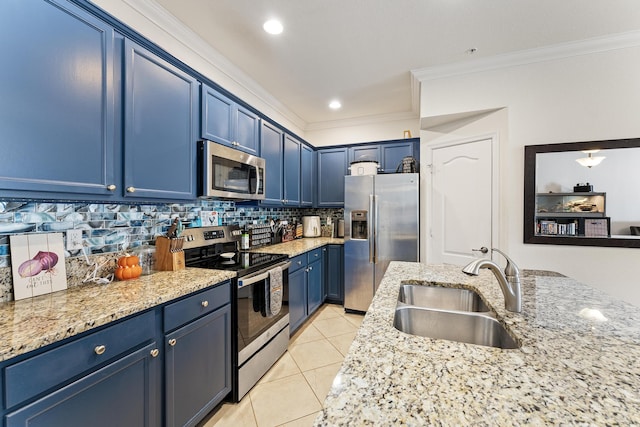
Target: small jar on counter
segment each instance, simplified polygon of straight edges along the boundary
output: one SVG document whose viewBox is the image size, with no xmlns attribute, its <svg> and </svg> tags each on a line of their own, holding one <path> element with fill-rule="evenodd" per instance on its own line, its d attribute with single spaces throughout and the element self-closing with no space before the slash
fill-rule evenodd
<svg viewBox="0 0 640 427">
<path fill-rule="evenodd" d="M 139 264 L 142 268 L 142 275 L 148 275 L 153 273 L 155 269 L 155 254 L 156 250 L 155 246 L 149 245 L 142 245 L 133 249 L 134 254 L 138 256 L 139 260 Z"/>
</svg>

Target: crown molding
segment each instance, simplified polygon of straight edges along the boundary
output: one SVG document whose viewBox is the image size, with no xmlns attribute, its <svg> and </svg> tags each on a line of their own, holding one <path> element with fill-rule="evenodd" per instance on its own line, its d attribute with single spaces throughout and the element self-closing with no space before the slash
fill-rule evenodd
<svg viewBox="0 0 640 427">
<path fill-rule="evenodd" d="M 460 75 L 475 73 L 516 66 L 561 59 L 576 56 L 632 47 L 640 46 L 640 30 L 631 32 L 619 33 L 606 36 L 559 44 L 533 49 L 525 50 L 468 61 L 423 68 L 411 71 L 414 80 L 421 82 Z"/>
<path fill-rule="evenodd" d="M 267 105 L 279 114 L 283 116 L 300 129 L 306 129 L 308 123 L 283 104 L 243 71 L 232 63 L 228 59 L 206 42 L 198 35 L 157 3 L 151 0 L 121 0 L 170 37 L 180 44 L 181 48 L 189 51 L 196 55 L 227 78 Z M 241 98 L 240 94 L 235 95 Z"/>
</svg>

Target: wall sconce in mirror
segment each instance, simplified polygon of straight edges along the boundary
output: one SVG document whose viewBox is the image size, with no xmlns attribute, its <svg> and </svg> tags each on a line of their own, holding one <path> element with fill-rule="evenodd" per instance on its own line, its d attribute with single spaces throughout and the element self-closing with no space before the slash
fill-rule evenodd
<svg viewBox="0 0 640 427">
<path fill-rule="evenodd" d="M 524 243 L 561 245 L 640 248 L 640 200 L 637 196 L 640 177 L 637 167 L 640 162 L 640 138 L 534 145 L 524 146 L 524 212 L 523 225 Z"/>
<path fill-rule="evenodd" d="M 604 156 L 593 156 L 591 155 L 600 151 L 598 148 L 593 150 L 585 150 L 581 151 L 589 156 L 586 157 L 576 159 L 576 161 L 582 166 L 589 168 L 599 165 L 606 157 Z"/>
</svg>

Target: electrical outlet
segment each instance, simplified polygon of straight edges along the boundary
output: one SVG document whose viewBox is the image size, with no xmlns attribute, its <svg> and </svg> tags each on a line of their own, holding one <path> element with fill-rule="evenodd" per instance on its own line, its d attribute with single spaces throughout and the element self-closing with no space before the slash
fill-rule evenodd
<svg viewBox="0 0 640 427">
<path fill-rule="evenodd" d="M 68 251 L 82 249 L 83 247 L 82 234 L 82 230 L 76 229 L 70 229 L 72 230 L 67 230 L 66 235 L 66 248 Z"/>
</svg>

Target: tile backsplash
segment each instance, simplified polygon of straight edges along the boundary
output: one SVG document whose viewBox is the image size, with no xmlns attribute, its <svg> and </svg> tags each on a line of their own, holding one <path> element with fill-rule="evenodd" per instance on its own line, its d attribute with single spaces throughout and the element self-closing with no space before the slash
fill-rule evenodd
<svg viewBox="0 0 640 427">
<path fill-rule="evenodd" d="M 323 222 L 330 216 L 335 220 L 343 217 L 343 209 L 266 208 L 232 201 L 202 200 L 186 204 L 118 204 L 83 202 L 49 202 L 29 200 L 0 200 L 0 267 L 4 270 L 3 274 L 11 274 L 4 269 L 10 267 L 10 234 L 64 232 L 70 229 L 81 229 L 86 254 L 92 256 L 117 253 L 125 247 L 129 248 L 154 243 L 156 236 L 164 234 L 175 217 L 179 217 L 186 226 L 198 218 L 210 218 L 209 212 L 217 212 L 219 225 L 238 224 L 242 226 L 255 223 L 262 224 L 267 223 L 271 219 L 278 219 L 293 222 L 301 221 L 302 215 L 320 215 Z M 65 256 L 69 258 L 83 256 L 81 250 L 65 252 Z M 0 295 L 0 301 L 7 300 Z"/>
</svg>

